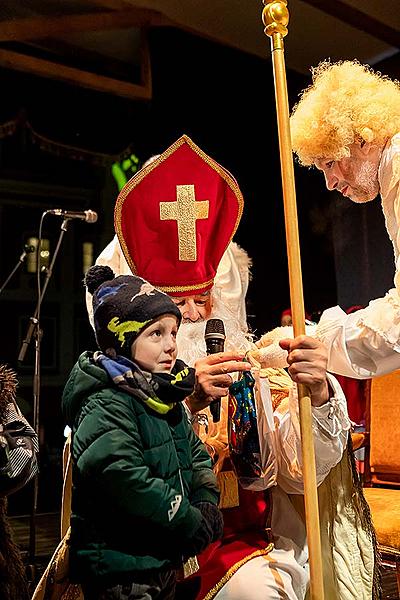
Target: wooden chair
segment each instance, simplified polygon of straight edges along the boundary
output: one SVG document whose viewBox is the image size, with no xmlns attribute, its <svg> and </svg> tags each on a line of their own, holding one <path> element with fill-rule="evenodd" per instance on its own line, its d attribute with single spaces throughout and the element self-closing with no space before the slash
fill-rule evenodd
<svg viewBox="0 0 400 600">
<path fill-rule="evenodd" d="M 367 392 L 366 418 L 367 442 L 365 453 L 364 476 L 364 493 L 371 510 L 372 518 L 376 531 L 379 545 L 383 560 L 396 565 L 397 583 L 400 598 L 400 370 L 392 373 L 372 380 L 368 383 Z"/>
</svg>

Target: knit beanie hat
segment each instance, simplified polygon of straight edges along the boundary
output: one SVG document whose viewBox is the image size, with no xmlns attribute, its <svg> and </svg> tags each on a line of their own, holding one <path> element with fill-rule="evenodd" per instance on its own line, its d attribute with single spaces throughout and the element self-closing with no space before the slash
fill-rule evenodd
<svg viewBox="0 0 400 600">
<path fill-rule="evenodd" d="M 162 315 L 169 314 L 176 316 L 179 326 L 181 319 L 181 313 L 170 297 L 157 289 L 145 280 L 137 276 L 130 275 L 116 277 L 109 266 L 93 266 L 87 271 L 84 282 L 88 290 L 92 295 L 93 311 L 96 339 L 99 347 L 103 353 L 114 358 L 117 354 L 131 359 L 131 345 L 143 330 Z"/>
</svg>

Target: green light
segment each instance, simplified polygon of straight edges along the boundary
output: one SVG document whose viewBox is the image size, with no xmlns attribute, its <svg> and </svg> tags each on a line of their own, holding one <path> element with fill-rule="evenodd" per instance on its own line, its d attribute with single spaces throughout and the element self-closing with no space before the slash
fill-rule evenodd
<svg viewBox="0 0 400 600">
<path fill-rule="evenodd" d="M 130 157 L 118 162 L 113 163 L 111 167 L 112 174 L 116 182 L 119 192 L 131 177 L 137 172 L 139 163 L 139 158 L 132 153 Z"/>
</svg>

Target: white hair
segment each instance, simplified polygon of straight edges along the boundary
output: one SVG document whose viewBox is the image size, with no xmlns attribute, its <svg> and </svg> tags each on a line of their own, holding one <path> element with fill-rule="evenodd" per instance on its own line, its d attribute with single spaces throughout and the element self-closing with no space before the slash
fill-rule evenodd
<svg viewBox="0 0 400 600">
<path fill-rule="evenodd" d="M 244 353 L 252 348 L 252 336 L 240 326 L 240 321 L 221 300 L 218 293 L 213 287 L 212 294 L 212 309 L 210 318 L 218 318 L 222 320 L 224 324 L 226 337 L 225 346 L 225 351 L 240 352 Z M 177 338 L 178 357 L 190 366 L 194 366 L 194 363 L 200 358 L 206 356 L 206 346 L 204 338 L 206 324 L 206 320 L 195 321 L 197 322 L 182 323 L 178 331 Z"/>
</svg>

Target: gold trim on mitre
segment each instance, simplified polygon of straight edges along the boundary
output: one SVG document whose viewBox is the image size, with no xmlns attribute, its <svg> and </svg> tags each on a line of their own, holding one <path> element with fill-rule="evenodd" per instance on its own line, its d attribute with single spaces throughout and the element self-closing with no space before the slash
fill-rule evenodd
<svg viewBox="0 0 400 600">
<path fill-rule="evenodd" d="M 119 242 L 124 256 L 133 274 L 137 274 L 137 269 L 135 264 L 131 257 L 122 234 L 121 220 L 122 206 L 128 195 L 152 170 L 156 168 L 164 161 L 168 158 L 181 146 L 185 143 L 215 171 L 216 171 L 232 190 L 238 202 L 238 213 L 235 224 L 224 251 L 225 252 L 237 229 L 243 213 L 244 201 L 243 196 L 238 185 L 231 174 L 205 153 L 186 135 L 184 134 L 157 158 L 141 170 L 130 179 L 121 191 L 118 196 L 114 211 L 115 221 L 115 227 Z M 158 285 L 157 288 L 165 292 L 194 292 L 209 287 L 213 284 L 213 279 L 198 284 L 175 286 L 162 286 Z"/>
<path fill-rule="evenodd" d="M 197 290 L 212 286 L 214 280 L 211 279 L 201 284 L 196 284 L 184 286 L 163 286 L 157 285 L 157 289 L 162 291 L 166 293 L 173 292 L 185 291 L 190 292 L 194 292 Z"/>
</svg>

